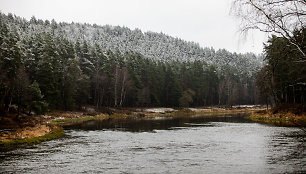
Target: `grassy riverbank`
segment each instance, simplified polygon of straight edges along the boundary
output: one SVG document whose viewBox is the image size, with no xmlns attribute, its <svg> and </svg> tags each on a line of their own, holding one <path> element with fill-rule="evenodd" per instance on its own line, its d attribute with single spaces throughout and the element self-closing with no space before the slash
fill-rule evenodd
<svg viewBox="0 0 306 174">
<path fill-rule="evenodd" d="M 305 106 L 299 105 L 280 105 L 280 106 L 270 109 L 255 112 L 251 114 L 248 118 L 256 122 L 270 124 L 285 126 L 289 126 L 306 127 L 306 113 Z"/>
<path fill-rule="evenodd" d="M 61 127 L 55 126 L 46 126 L 51 130 L 47 133 L 45 133 L 43 129 L 38 127 L 34 128 L 37 133 L 32 134 L 32 136 L 24 138 L 23 139 L 22 133 L 23 135 L 25 131 L 26 133 L 26 128 L 16 131 L 7 132 L 3 134 L 2 132 L 1 136 L 2 140 L 0 143 L 0 151 L 12 149 L 19 147 L 23 145 L 29 145 L 36 144 L 58 138 L 62 137 L 65 135 L 63 130 Z"/>
</svg>

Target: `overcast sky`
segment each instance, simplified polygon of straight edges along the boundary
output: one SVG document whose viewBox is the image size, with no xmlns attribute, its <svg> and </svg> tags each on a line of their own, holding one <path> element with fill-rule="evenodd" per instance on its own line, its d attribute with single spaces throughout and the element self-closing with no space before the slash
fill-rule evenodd
<svg viewBox="0 0 306 174">
<path fill-rule="evenodd" d="M 267 37 L 264 33 L 256 32 L 251 33 L 245 38 L 238 32 L 239 21 L 230 15 L 230 10 L 231 0 L 0 0 L 0 10 L 6 14 L 10 12 L 19 16 L 29 19 L 33 16 L 40 19 L 47 20 L 55 19 L 58 22 L 77 22 L 104 25 L 106 24 L 124 26 L 128 27 L 132 29 L 138 28 L 144 31 L 162 32 L 171 36 L 178 37 L 188 41 L 198 42 L 203 47 L 213 47 L 216 49 L 224 48 L 230 51 L 242 53 L 248 52 L 261 53 L 263 44 Z"/>
</svg>

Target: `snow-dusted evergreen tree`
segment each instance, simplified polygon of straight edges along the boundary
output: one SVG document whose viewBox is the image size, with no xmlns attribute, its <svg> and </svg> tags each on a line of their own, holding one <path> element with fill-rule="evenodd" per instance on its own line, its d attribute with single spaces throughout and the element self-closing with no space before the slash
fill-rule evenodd
<svg viewBox="0 0 306 174">
<path fill-rule="evenodd" d="M 134 51 L 154 60 L 169 61 L 175 60 L 186 61 L 201 60 L 213 65 L 221 66 L 228 65 L 234 66 L 240 69 L 247 69 L 248 72 L 253 74 L 261 66 L 262 60 L 257 58 L 261 56 L 257 56 L 251 53 L 241 54 L 231 53 L 223 49 L 216 51 L 212 48 L 203 48 L 197 43 L 185 41 L 181 39 L 172 37 L 162 33 L 157 33 L 148 31 L 143 33 L 140 29 L 131 30 L 126 27 L 113 26 L 107 25 L 103 26 L 75 23 L 61 23 L 57 24 L 54 20 L 45 22 L 38 20 L 34 17 L 28 22 L 19 17 L 15 17 L 10 21 L 9 25 L 14 25 L 20 28 L 20 25 L 25 26 L 30 25 L 30 27 L 25 27 L 23 32 L 19 34 L 24 35 L 30 33 L 53 32 L 55 36 L 66 38 L 74 43 L 82 41 L 81 45 L 83 45 L 85 50 L 86 45 L 93 45 L 97 44 L 101 46 L 102 49 L 107 50 L 109 49 L 113 51 L 119 49 L 120 52 Z M 88 64 L 86 56 L 82 57 L 84 64 Z M 243 64 L 242 60 L 249 63 Z M 2 14 L 0 14 L 5 18 L 9 18 Z M 24 23 L 30 23 L 26 25 Z"/>
</svg>

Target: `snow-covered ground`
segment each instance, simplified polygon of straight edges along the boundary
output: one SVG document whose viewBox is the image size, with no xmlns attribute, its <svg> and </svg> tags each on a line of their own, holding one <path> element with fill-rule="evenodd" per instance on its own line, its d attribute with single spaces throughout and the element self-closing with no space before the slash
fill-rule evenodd
<svg viewBox="0 0 306 174">
<path fill-rule="evenodd" d="M 150 108 L 142 110 L 145 112 L 154 113 L 165 113 L 177 111 L 175 109 L 171 108 Z"/>
<path fill-rule="evenodd" d="M 236 106 L 232 106 L 232 108 L 250 108 L 261 107 L 261 105 L 234 105 Z"/>
<path fill-rule="evenodd" d="M 213 109 L 204 108 L 206 109 L 198 108 L 187 108 L 190 110 L 194 112 L 199 112 L 206 111 L 210 111 Z"/>
</svg>

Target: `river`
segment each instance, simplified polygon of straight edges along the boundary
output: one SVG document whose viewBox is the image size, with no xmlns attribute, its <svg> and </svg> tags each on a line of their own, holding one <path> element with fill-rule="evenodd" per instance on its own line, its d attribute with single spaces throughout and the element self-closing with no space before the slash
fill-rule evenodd
<svg viewBox="0 0 306 174">
<path fill-rule="evenodd" d="M 305 132 L 298 128 L 274 126 L 254 123 L 246 119 L 241 115 L 226 115 L 210 117 L 182 117 L 171 119 L 137 119 L 117 120 L 113 119 L 102 121 L 90 121 L 77 125 L 65 127 L 66 137 L 6 152 L 0 152 L 0 173 L 108 173 L 224 173 L 306 173 L 306 153 Z"/>
</svg>

